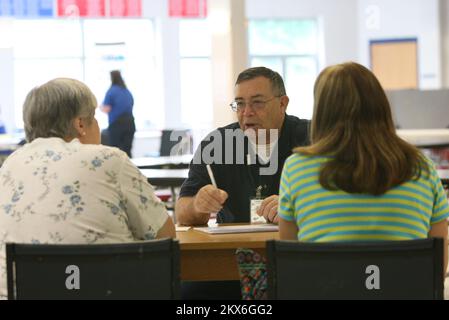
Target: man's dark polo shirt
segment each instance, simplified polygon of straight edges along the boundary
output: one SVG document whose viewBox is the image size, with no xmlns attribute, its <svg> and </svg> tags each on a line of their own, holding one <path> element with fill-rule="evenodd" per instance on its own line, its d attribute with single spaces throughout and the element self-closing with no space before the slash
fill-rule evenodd
<svg viewBox="0 0 449 320">
<path fill-rule="evenodd" d="M 276 148 L 278 152 L 274 151 L 272 157 L 278 155 L 278 165 L 275 175 L 260 175 L 260 169 L 271 164 L 261 165 L 257 159 L 251 160 L 252 165 L 247 165 L 247 156 L 249 152 L 248 138 L 242 136 L 244 143 L 238 157 L 235 140 L 231 149 L 226 150 L 225 142 L 226 130 L 239 134 L 243 134 L 238 123 L 234 123 L 225 127 L 217 129 L 202 141 L 190 166 L 189 176 L 180 189 L 180 197 L 193 197 L 203 187 L 211 183 L 206 166 L 210 161 L 205 156 L 215 156 L 210 144 L 214 142 L 214 137 L 221 136 L 221 159 L 221 164 L 210 163 L 218 188 L 228 192 L 229 197 L 225 204 L 224 208 L 217 217 L 218 223 L 241 223 L 250 221 L 250 199 L 256 196 L 256 188 L 262 185 L 262 196 L 266 197 L 279 194 L 280 178 L 285 160 L 291 155 L 294 147 L 309 145 L 309 131 L 310 121 L 286 115 Z M 226 143 L 230 146 L 229 138 Z M 231 156 L 230 150 L 234 151 Z M 236 164 L 238 159 L 240 164 Z"/>
</svg>

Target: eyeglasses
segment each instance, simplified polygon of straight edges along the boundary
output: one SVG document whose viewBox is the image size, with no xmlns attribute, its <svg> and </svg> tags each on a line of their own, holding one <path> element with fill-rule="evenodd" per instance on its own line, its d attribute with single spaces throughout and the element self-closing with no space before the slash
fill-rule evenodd
<svg viewBox="0 0 449 320">
<path fill-rule="evenodd" d="M 235 112 L 241 111 L 245 109 L 248 104 L 253 110 L 260 110 L 264 108 L 268 102 L 269 102 L 276 98 L 280 98 L 282 96 L 274 96 L 273 98 L 266 100 L 257 99 L 252 101 L 248 103 L 242 100 L 240 101 L 233 101 L 230 105 L 231 109 Z"/>
</svg>

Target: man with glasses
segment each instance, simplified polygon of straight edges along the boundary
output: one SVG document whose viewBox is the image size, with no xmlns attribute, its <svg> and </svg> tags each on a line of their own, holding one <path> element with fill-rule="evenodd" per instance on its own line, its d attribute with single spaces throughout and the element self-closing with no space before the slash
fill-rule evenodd
<svg viewBox="0 0 449 320">
<path fill-rule="evenodd" d="M 308 132 L 309 121 L 285 114 L 289 101 L 282 78 L 278 73 L 264 67 L 258 67 L 245 70 L 239 75 L 235 88 L 235 98 L 231 105 L 232 110 L 237 114 L 238 122 L 216 130 L 207 137 L 201 144 L 190 167 L 189 177 L 182 186 L 179 199 L 176 206 L 176 213 L 179 222 L 184 225 L 198 225 L 207 224 L 212 213 L 217 213 L 217 223 L 235 223 L 250 222 L 250 211 L 251 199 L 257 198 L 264 199 L 257 212 L 258 216 L 263 216 L 267 222 L 278 223 L 277 211 L 280 177 L 285 160 L 292 154 L 292 148 L 309 144 Z M 208 163 L 216 181 L 215 187 L 207 169 Z M 235 143 L 243 135 L 243 144 Z M 221 147 L 210 152 L 218 142 Z M 275 163 L 274 170 L 267 170 Z"/>
<path fill-rule="evenodd" d="M 237 114 L 238 122 L 216 130 L 203 140 L 195 155 L 190 167 L 189 176 L 183 185 L 175 208 L 178 222 L 183 225 L 206 225 L 212 213 L 217 213 L 217 223 L 229 223 L 250 222 L 250 208 L 254 198 L 263 199 L 256 215 L 263 216 L 267 222 L 278 223 L 277 211 L 280 177 L 285 160 L 292 154 L 293 148 L 308 144 L 309 121 L 299 119 L 285 114 L 289 102 L 281 75 L 267 68 L 259 67 L 246 70 L 239 75 L 235 88 L 235 98 L 231 105 L 232 110 Z M 241 299 L 240 281 L 228 281 L 212 282 L 182 282 L 182 299 L 211 299 L 215 300 L 234 299 Z"/>
</svg>

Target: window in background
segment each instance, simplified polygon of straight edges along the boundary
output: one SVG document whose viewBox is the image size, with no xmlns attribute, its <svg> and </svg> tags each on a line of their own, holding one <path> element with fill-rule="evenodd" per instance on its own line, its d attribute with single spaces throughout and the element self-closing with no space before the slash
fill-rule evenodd
<svg viewBox="0 0 449 320">
<path fill-rule="evenodd" d="M 180 47 L 180 54 L 181 60 L 180 64 L 181 82 L 181 94 L 182 122 L 187 128 L 191 128 L 208 130 L 212 127 L 213 117 L 212 80 L 211 51 L 211 40 L 210 29 L 206 19 L 190 20 L 181 20 L 179 25 Z"/>
<path fill-rule="evenodd" d="M 165 111 L 163 107 L 163 85 L 156 67 L 155 30 L 151 20 L 143 19 L 107 19 L 93 20 L 84 21 L 85 72 L 86 83 L 91 87 L 101 104 L 110 85 L 110 71 L 116 69 L 121 70 L 127 86 L 133 95 L 135 103 L 134 108 L 134 114 L 137 130 L 141 131 L 163 127 L 165 119 Z M 104 122 L 108 122 L 103 114 Z"/>
<path fill-rule="evenodd" d="M 280 73 L 283 77 L 285 82 L 287 93 L 290 98 L 290 103 L 288 109 L 288 113 L 302 118 L 311 119 L 313 111 L 313 88 L 314 82 L 318 74 L 320 66 L 319 55 L 319 28 L 317 19 L 293 20 L 276 20 L 257 19 L 249 21 L 249 48 L 250 62 L 252 67 L 263 66 L 270 68 Z"/>
<path fill-rule="evenodd" d="M 14 78 L 15 124 L 18 129 L 23 128 L 22 113 L 22 105 L 26 95 L 32 88 L 57 77 L 69 77 L 83 81 L 92 89 L 100 105 L 103 100 L 106 92 L 110 85 L 109 72 L 114 69 L 120 69 L 130 90 L 133 94 L 135 99 L 134 111 L 137 129 L 142 130 L 154 128 L 162 128 L 165 120 L 165 112 L 163 107 L 163 90 L 161 81 L 157 81 L 160 77 L 156 71 L 155 36 L 153 21 L 145 19 L 126 19 L 78 20 L 60 19 L 44 20 L 14 20 L 12 31 L 13 35 L 14 57 Z M 102 128 L 107 127 L 107 116 L 97 111 L 97 117 Z"/>
<path fill-rule="evenodd" d="M 22 106 L 27 94 L 31 89 L 52 79 L 58 77 L 68 77 L 83 80 L 84 77 L 82 63 L 82 42 L 81 27 L 78 21 L 70 20 L 66 21 L 58 20 L 14 20 L 12 31 L 13 46 L 14 50 L 14 102 L 15 126 L 20 129 L 23 128 L 22 112 Z"/>
</svg>

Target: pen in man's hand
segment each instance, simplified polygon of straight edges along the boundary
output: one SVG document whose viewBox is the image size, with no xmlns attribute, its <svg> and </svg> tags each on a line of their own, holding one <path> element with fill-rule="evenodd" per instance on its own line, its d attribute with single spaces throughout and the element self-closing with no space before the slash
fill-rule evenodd
<svg viewBox="0 0 449 320">
<path fill-rule="evenodd" d="M 210 165 L 206 165 L 207 169 L 212 185 L 216 188 L 218 188 L 214 177 L 213 172 Z"/>
<path fill-rule="evenodd" d="M 226 216 L 225 220 L 226 218 L 227 223 L 232 223 L 234 220 L 234 216 L 230 210 L 225 206 L 224 205 L 221 211 L 221 215 Z M 213 186 L 218 189 L 214 176 L 213 172 L 210 165 L 206 165 L 209 176 L 210 179 Z"/>
</svg>

